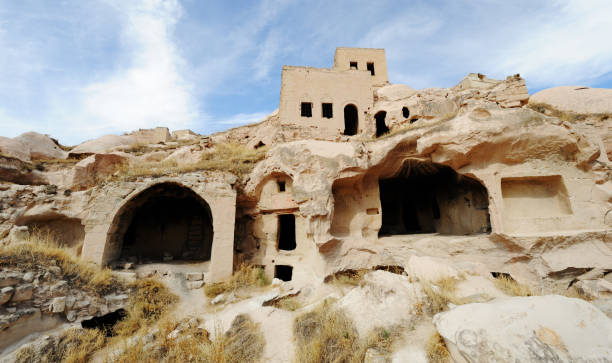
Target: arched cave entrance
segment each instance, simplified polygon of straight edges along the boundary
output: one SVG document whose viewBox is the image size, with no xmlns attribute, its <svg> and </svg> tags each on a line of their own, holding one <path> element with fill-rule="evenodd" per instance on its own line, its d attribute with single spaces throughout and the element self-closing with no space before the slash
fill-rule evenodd
<svg viewBox="0 0 612 363">
<path fill-rule="evenodd" d="M 406 160 L 397 176 L 389 179 L 379 179 L 380 198 L 382 209 L 382 225 L 379 231 L 379 236 L 389 235 L 423 233 L 435 233 L 455 235 L 464 235 L 478 233 L 488 233 L 491 229 L 488 208 L 488 194 L 486 188 L 477 180 L 457 173 L 450 167 L 435 163 L 412 160 Z"/>
<path fill-rule="evenodd" d="M 385 122 L 386 115 L 386 111 L 380 111 L 375 115 L 376 125 L 376 137 L 379 137 L 389 132 L 389 128 L 387 126 Z"/>
<path fill-rule="evenodd" d="M 345 126 L 344 135 L 352 136 L 356 134 L 358 130 L 358 111 L 356 106 L 352 104 L 349 104 L 344 107 L 344 118 Z"/>
<path fill-rule="evenodd" d="M 203 199 L 190 189 L 174 183 L 161 183 L 153 186 L 139 194 L 127 203 L 115 219 L 114 226 L 116 230 L 114 237 L 115 241 L 114 245 L 120 248 L 120 253 L 114 253 L 122 258 L 136 258 L 141 262 L 149 262 L 176 259 L 210 261 L 213 237 L 212 216 L 210 207 Z"/>
</svg>

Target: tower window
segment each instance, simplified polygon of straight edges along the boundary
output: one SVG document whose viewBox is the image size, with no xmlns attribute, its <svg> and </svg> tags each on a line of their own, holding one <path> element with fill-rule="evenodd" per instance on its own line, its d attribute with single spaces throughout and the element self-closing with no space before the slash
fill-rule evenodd
<svg viewBox="0 0 612 363">
<path fill-rule="evenodd" d="M 375 75 L 374 64 L 373 62 L 368 62 L 367 65 L 367 70 L 370 71 L 371 75 L 373 76 Z"/>
<path fill-rule="evenodd" d="M 279 192 L 285 192 L 286 188 L 286 184 L 285 181 L 277 181 Z"/>
<path fill-rule="evenodd" d="M 312 117 L 312 103 L 304 102 L 302 102 L 301 105 L 301 116 L 304 117 Z"/>
<path fill-rule="evenodd" d="M 322 117 L 325 118 L 332 118 L 333 116 L 333 104 L 331 103 L 322 103 Z"/>
<path fill-rule="evenodd" d="M 351 61 L 350 64 L 350 69 L 352 69 L 357 70 L 358 68 L 358 63 L 355 61 Z"/>
</svg>

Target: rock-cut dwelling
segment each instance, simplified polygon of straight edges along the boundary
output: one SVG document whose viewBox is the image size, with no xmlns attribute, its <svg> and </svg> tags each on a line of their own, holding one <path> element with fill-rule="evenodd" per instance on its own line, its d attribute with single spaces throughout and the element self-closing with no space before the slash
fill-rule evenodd
<svg viewBox="0 0 612 363">
<path fill-rule="evenodd" d="M 206 273 L 206 282 L 226 280 L 242 262 L 263 266 L 267 275 L 284 280 L 305 280 L 324 277 L 338 270 L 360 264 L 400 265 L 404 263 L 384 249 L 408 245 L 424 235 L 442 249 L 450 236 L 488 243 L 499 238 L 533 238 L 552 233 L 578 233 L 605 230 L 610 222 L 607 179 L 594 166 L 607 161 L 606 149 L 593 133 L 524 107 L 529 97 L 524 81 L 517 74 L 499 82 L 478 74 L 470 74 L 453 88 L 414 90 L 407 86 L 389 83 L 384 49 L 337 48 L 331 69 L 283 66 L 279 110 L 263 122 L 211 136 L 195 147 L 176 150 L 184 158 L 222 142 L 238 142 L 258 148 L 263 134 L 275 144 L 247 177 L 239 181 L 235 175 L 222 171 L 190 172 L 155 177 L 143 177 L 95 184 L 99 172 L 113 172 L 114 165 L 124 161 L 125 154 L 106 152 L 108 146 L 121 147 L 135 143 L 153 144 L 174 142 L 167 129 L 143 130 L 123 136 L 107 136 L 78 145 L 70 153 L 94 154 L 75 165 L 72 185 L 51 172 L 44 176 L 58 186 L 56 190 L 38 197 L 35 187 L 18 193 L 22 201 L 12 201 L 17 185 L 0 191 L 9 208 L 1 225 L 6 235 L 16 237 L 25 228 L 48 228 L 60 233 L 68 245 L 82 245 L 82 257 L 102 265 L 127 262 L 142 264 L 183 260 Z M 562 261 L 555 267 L 580 267 L 582 263 Z M 195 136 L 185 131 L 176 135 L 176 140 Z M 162 152 L 153 152 L 140 157 L 155 158 Z"/>
</svg>

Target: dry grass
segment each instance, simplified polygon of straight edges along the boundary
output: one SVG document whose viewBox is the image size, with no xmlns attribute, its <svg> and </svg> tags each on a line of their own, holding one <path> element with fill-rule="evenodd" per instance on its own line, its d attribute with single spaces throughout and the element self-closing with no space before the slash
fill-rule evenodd
<svg viewBox="0 0 612 363">
<path fill-rule="evenodd" d="M 114 278 L 109 269 L 103 269 L 76 258 L 73 252 L 61 247 L 61 243 L 54 239 L 52 234 L 33 233 L 25 242 L 10 244 L 0 250 L 0 268 L 13 268 L 18 267 L 23 270 L 36 270 L 42 267 L 59 266 L 61 271 L 61 279 L 67 281 L 71 287 L 85 290 L 100 296 L 114 291 L 123 286 L 121 282 Z"/>
<path fill-rule="evenodd" d="M 513 279 L 502 275 L 495 279 L 494 283 L 497 288 L 506 294 L 512 296 L 532 296 L 534 295 L 530 288 L 527 286 L 519 283 Z"/>
<path fill-rule="evenodd" d="M 137 165 L 127 165 L 120 170 L 120 178 L 125 179 L 129 179 L 139 177 L 156 177 L 168 175 L 175 175 L 183 173 L 206 170 L 214 170 L 231 172 L 240 177 L 247 175 L 252 171 L 256 163 L 264 159 L 266 153 L 269 147 L 263 147 L 256 149 L 249 148 L 243 145 L 235 144 L 217 144 L 214 149 L 204 154 L 199 162 L 191 164 L 179 166 L 175 161 L 140 163 Z"/>
<path fill-rule="evenodd" d="M 599 121 L 603 121 L 612 118 L 612 114 L 608 113 L 594 113 L 584 114 L 567 111 L 562 111 L 555 108 L 547 104 L 539 103 L 529 103 L 527 107 L 537 112 L 541 113 L 558 118 L 558 119 L 572 123 L 573 122 L 579 122 L 584 121 L 588 119 L 595 119 Z"/>
<path fill-rule="evenodd" d="M 451 356 L 446 346 L 442 337 L 435 331 L 430 337 L 427 343 L 426 347 L 426 351 L 427 357 L 429 362 L 434 363 L 443 363 L 452 362 Z"/>
<path fill-rule="evenodd" d="M 261 287 L 269 285 L 270 283 L 264 272 L 263 268 L 257 266 L 242 264 L 239 268 L 233 275 L 230 280 L 223 282 L 204 285 L 206 286 L 204 290 L 207 297 L 213 298 L 218 295 L 223 293 L 235 291 L 239 289 L 250 287 Z"/>
<path fill-rule="evenodd" d="M 16 354 L 16 362 L 64 362 L 68 363 L 87 362 L 93 353 L 103 347 L 106 339 L 103 332 L 96 330 L 86 330 L 78 328 L 70 328 L 63 333 L 57 340 L 56 344 L 47 345 L 42 350 L 37 352 L 30 346 L 22 347 Z"/>
<path fill-rule="evenodd" d="M 584 300 L 589 302 L 593 300 L 593 297 L 592 297 L 588 295 L 581 289 L 577 288 L 577 287 L 572 285 L 568 288 L 557 292 L 561 295 L 572 298 L 576 298 Z"/>
<path fill-rule="evenodd" d="M 163 283 L 153 279 L 145 279 L 134 282 L 131 286 L 134 290 L 129 299 L 127 311 L 127 316 L 116 324 L 114 328 L 114 333 L 121 337 L 129 337 L 142 328 L 149 326 L 160 319 L 178 299 L 178 298 L 167 289 Z"/>
<path fill-rule="evenodd" d="M 247 315 L 238 315 L 234 320 L 230 329 L 225 333 L 217 332 L 211 342 L 206 331 L 193 326 L 183 330 L 176 338 L 170 334 L 179 324 L 170 320 L 161 321 L 158 325 L 159 331 L 154 341 L 145 345 L 142 340 L 135 345 L 129 346 L 125 343 L 121 355 L 112 358 L 112 362 L 157 362 L 161 361 L 172 362 L 212 362 L 225 363 L 256 362 L 261 360 L 265 344 L 265 340 L 258 326 Z"/>
<path fill-rule="evenodd" d="M 360 339 L 353 323 L 342 310 L 333 307 L 329 301 L 325 301 L 322 305 L 310 312 L 301 315 L 296 318 L 294 324 L 294 333 L 297 345 L 295 362 L 339 362 L 352 363 L 363 362 L 367 349 L 374 348 L 383 353 L 390 353 L 393 342 L 400 334 L 399 328 L 385 329 L 379 328 L 370 333 L 365 339 Z"/>
<path fill-rule="evenodd" d="M 325 283 L 329 283 L 343 285 L 358 286 L 363 279 L 364 275 L 370 271 L 369 269 L 356 269 L 358 270 L 350 269 L 339 271 L 326 277 L 324 281 Z"/>
<path fill-rule="evenodd" d="M 468 303 L 468 301 L 456 296 L 456 286 L 459 280 L 455 278 L 446 278 L 433 282 L 420 282 L 428 301 L 426 307 L 428 313 L 434 315 L 440 312 L 447 310 L 449 303 L 457 305 Z"/>
</svg>

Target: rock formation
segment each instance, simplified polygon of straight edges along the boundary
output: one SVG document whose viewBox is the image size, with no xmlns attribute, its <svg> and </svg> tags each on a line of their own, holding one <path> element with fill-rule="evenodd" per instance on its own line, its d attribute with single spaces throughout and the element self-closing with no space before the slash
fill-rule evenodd
<svg viewBox="0 0 612 363">
<path fill-rule="evenodd" d="M 285 67 L 280 108 L 260 122 L 203 137 L 187 129 L 171 133 L 164 127 L 121 135 L 107 135 L 67 149 L 45 135 L 30 132 L 13 139 L 0 137 L 0 240 L 6 247 L 20 244 L 45 231 L 84 260 L 113 268 L 115 275 L 131 281 L 156 275 L 180 297 L 177 310 L 198 316 L 203 322 L 172 334 L 172 340 L 193 329 L 229 331 L 236 316 L 248 313 L 267 340 L 262 360 L 289 362 L 312 335 L 293 340 L 292 323 L 299 314 L 314 314 L 322 302 L 340 310 L 336 318 L 353 327 L 346 333 L 367 361 L 426 361 L 428 336 L 438 337 L 453 361 L 609 361 L 612 351 L 612 168 L 612 97 L 609 90 L 562 86 L 529 96 L 523 79 L 517 74 L 500 81 L 471 73 L 454 87 L 417 90 L 388 82 L 383 50 L 339 48 L 333 68 Z M 51 311 L 62 322 L 73 322 L 111 311 L 109 304 L 125 306 L 124 291 L 97 298 L 75 290 L 54 293 L 61 281 L 45 270 L 26 271 L 15 265 L 0 271 L 0 321 L 5 336 L 21 337 L 15 322 Z M 152 350 L 162 336 L 158 329 L 150 336 L 136 336 L 132 348 L 145 341 Z M 376 330 L 394 344 L 358 343 Z M 81 302 L 101 299 L 95 314 Z M 345 83 L 359 85 L 356 90 L 330 91 Z M 255 266 L 259 272 L 247 275 L 244 265 Z M 316 315 L 305 320 L 317 329 Z M 210 295 L 202 299 L 202 287 Z"/>
</svg>

